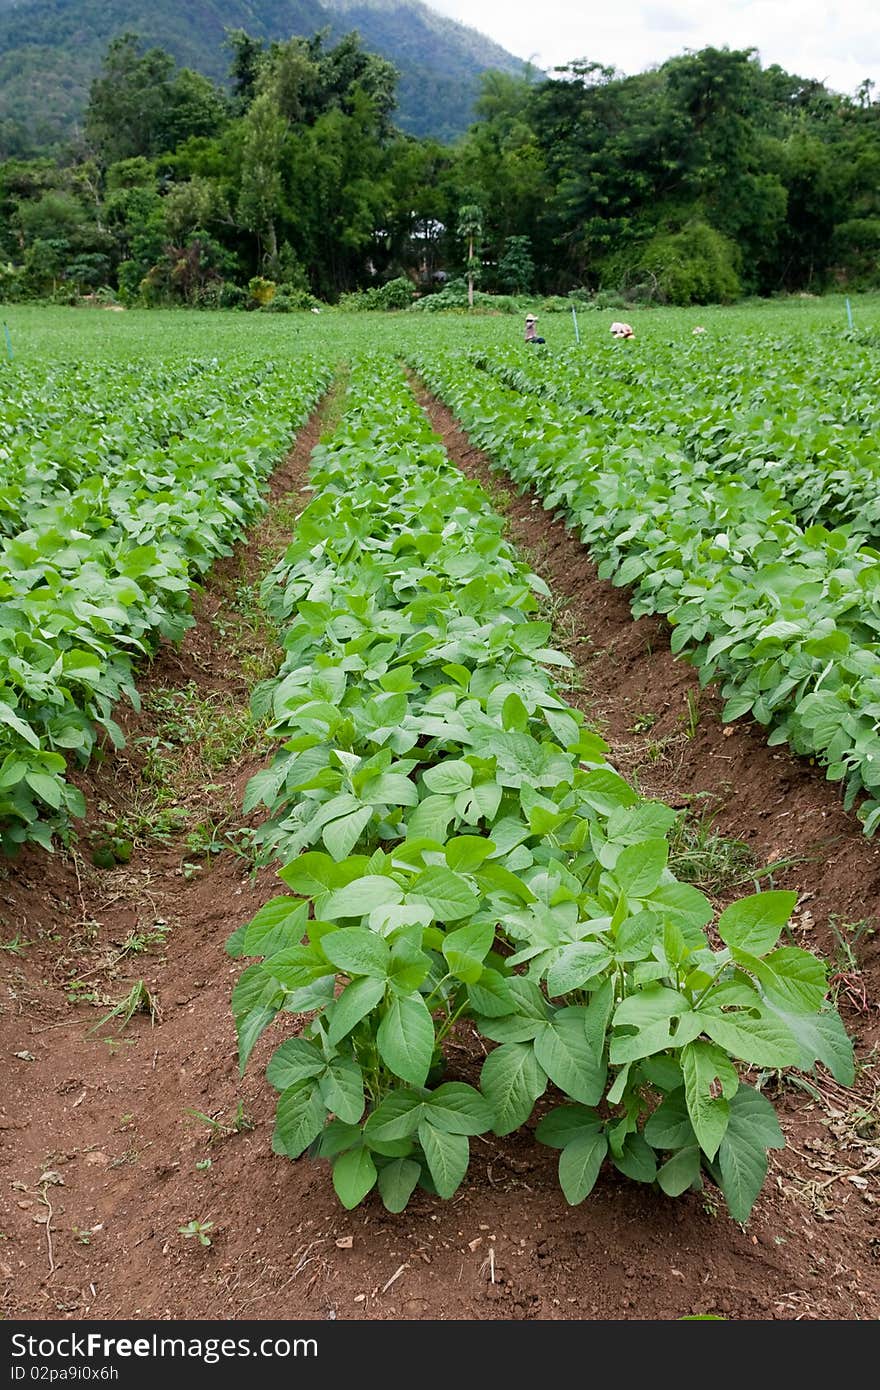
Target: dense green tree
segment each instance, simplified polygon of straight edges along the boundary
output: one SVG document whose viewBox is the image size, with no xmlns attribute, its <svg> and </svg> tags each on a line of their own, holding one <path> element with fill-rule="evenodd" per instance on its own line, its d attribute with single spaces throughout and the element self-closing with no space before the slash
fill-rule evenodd
<svg viewBox="0 0 880 1390">
<path fill-rule="evenodd" d="M 141 156 L 149 157 L 174 148 L 188 137 L 213 134 L 226 118 L 227 100 L 209 79 L 187 69 L 177 69 L 173 59 L 158 47 L 143 51 L 138 36 L 126 33 L 110 43 L 100 74 L 92 84 L 85 122 L 86 138 L 105 163 Z"/>
<path fill-rule="evenodd" d="M 530 239 L 525 236 L 512 236 L 505 239 L 503 254 L 499 259 L 497 269 L 497 279 L 502 288 L 518 294 L 528 293 L 533 287 L 535 268 L 531 253 Z"/>
<path fill-rule="evenodd" d="M 278 111 L 267 91 L 256 97 L 244 119 L 241 184 L 238 205 L 238 216 L 242 226 L 256 234 L 259 249 L 264 248 L 270 263 L 277 257 L 276 219 L 281 199 L 281 185 L 280 163 L 288 124 Z"/>
<path fill-rule="evenodd" d="M 324 31 L 276 42 L 237 29 L 227 35 L 232 94 L 126 33 L 112 42 L 92 89 L 84 135 L 60 156 L 0 162 L 0 258 L 3 293 L 68 295 L 110 282 L 128 297 L 199 305 L 217 301 L 223 281 L 234 278 L 240 298 L 255 276 L 330 298 L 400 279 L 400 303 L 407 303 L 410 282 L 429 292 L 450 275 L 467 274 L 471 301 L 478 275 L 487 288 L 564 293 L 576 287 L 621 290 L 646 300 L 692 303 L 731 299 L 740 293 L 880 285 L 880 105 L 869 82 L 849 99 L 773 65 L 763 70 L 754 51 L 706 48 L 630 78 L 584 58 L 552 75 L 489 73 L 483 79 L 475 124 L 452 146 L 404 135 L 394 127 L 397 72 L 350 33 L 334 44 Z"/>
</svg>

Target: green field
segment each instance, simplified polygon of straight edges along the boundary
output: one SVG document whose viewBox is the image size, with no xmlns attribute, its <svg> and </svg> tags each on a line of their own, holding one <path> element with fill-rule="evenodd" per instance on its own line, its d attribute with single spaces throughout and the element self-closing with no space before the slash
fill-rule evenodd
<svg viewBox="0 0 880 1390">
<path fill-rule="evenodd" d="M 839 781 L 871 834 L 880 820 L 879 300 L 855 301 L 852 333 L 840 299 L 695 312 L 664 310 L 632 315 L 635 341 L 613 341 L 607 314 L 581 314 L 578 346 L 569 315 L 540 315 L 547 346 L 526 348 L 519 320 L 501 316 L 241 315 L 15 309 L 6 315 L 15 357 L 3 367 L 0 634 L 0 833 L 5 849 L 69 841 L 85 803 L 65 768 L 87 765 L 97 742 L 123 743 L 114 710 L 122 696 L 136 705 L 140 663 L 191 625 L 190 588 L 262 512 L 269 475 L 335 377 L 340 387 L 332 425 L 311 456 L 311 499 L 262 582 L 262 602 L 280 642 L 277 674 L 252 692 L 267 761 L 249 784 L 242 812 L 265 815 L 249 842 L 256 862 L 275 864 L 286 888 L 232 935 L 229 953 L 250 958 L 232 997 L 242 1062 L 279 1013 L 304 1013 L 304 1032 L 278 1048 L 267 1073 L 278 1092 L 275 1152 L 329 1158 L 338 1199 L 353 1208 L 376 1186 L 388 1210 L 401 1212 L 416 1187 L 451 1198 L 467 1174 L 471 1137 L 520 1131 L 539 1107 L 538 1140 L 560 1151 L 559 1180 L 570 1204 L 584 1201 L 604 1164 L 675 1197 L 711 1178 L 738 1222 L 747 1218 L 782 1135 L 769 1102 L 744 1071 L 825 1066 L 842 1086 L 853 1082 L 852 1048 L 827 993 L 827 967 L 789 934 L 796 892 L 757 892 L 722 906 L 668 868 L 678 813 L 638 794 L 609 764 L 607 743 L 565 696 L 570 661 L 553 633 L 553 595 L 515 552 L 487 493 L 457 470 L 416 404 L 404 365 L 442 399 L 494 464 L 575 528 L 605 577 L 631 589 L 633 614 L 665 614 L 678 651 L 723 689 L 725 721 L 749 717 Z M 496 1045 L 467 1080 L 444 1079 L 447 1048 L 461 1019 Z"/>
<path fill-rule="evenodd" d="M 71 359 L 206 356 L 243 352 L 271 353 L 323 350 L 341 358 L 374 345 L 393 352 L 416 346 L 463 346 L 517 343 L 523 334 L 519 320 L 509 315 L 444 315 L 349 313 L 328 309 L 317 315 L 299 313 L 287 315 L 144 310 L 110 311 L 7 305 L 2 314 L 11 332 L 18 369 L 49 359 Z M 695 325 L 705 325 L 718 340 L 728 342 L 742 335 L 768 339 L 768 349 L 778 353 L 790 335 L 809 337 L 822 330 L 843 333 L 848 329 L 844 296 L 803 297 L 724 308 L 580 311 L 578 319 L 583 345 L 606 342 L 610 321 L 625 316 L 643 345 L 686 337 Z M 539 314 L 541 329 L 553 350 L 571 346 L 575 337 L 569 313 L 540 314 L 540 299 L 533 310 Z M 880 326 L 880 294 L 851 297 L 855 328 L 876 332 Z"/>
</svg>

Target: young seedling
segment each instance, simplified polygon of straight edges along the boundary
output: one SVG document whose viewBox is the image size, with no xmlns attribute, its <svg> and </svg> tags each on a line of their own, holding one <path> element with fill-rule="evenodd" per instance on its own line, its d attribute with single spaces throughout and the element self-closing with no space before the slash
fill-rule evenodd
<svg viewBox="0 0 880 1390">
<path fill-rule="evenodd" d="M 196 1238 L 203 1247 L 211 1247 L 212 1241 L 209 1233 L 213 1228 L 214 1224 L 212 1220 L 202 1221 L 192 1219 L 187 1224 L 178 1228 L 180 1234 L 186 1239 Z"/>
</svg>

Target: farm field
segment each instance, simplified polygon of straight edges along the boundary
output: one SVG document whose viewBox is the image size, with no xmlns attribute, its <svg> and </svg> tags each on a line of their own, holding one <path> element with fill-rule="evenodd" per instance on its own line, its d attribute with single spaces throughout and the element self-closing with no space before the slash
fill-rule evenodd
<svg viewBox="0 0 880 1390">
<path fill-rule="evenodd" d="M 608 315 L 563 316 L 541 316 L 547 348 L 526 351 L 516 319 L 401 315 L 200 315 L 11 309 L 2 413 L 0 712 L 0 971 L 0 1033 L 10 1081 L 0 1111 L 5 1206 L 0 1265 L 7 1317 L 873 1318 L 880 1314 L 880 1111 L 877 914 L 880 895 L 880 512 L 877 505 L 880 300 L 855 300 L 852 334 L 840 300 L 639 315 L 634 342 L 609 342 Z"/>
</svg>

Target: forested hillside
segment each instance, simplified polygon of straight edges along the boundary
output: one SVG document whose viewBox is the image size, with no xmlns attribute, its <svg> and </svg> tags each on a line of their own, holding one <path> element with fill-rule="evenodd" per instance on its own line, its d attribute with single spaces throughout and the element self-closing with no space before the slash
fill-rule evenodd
<svg viewBox="0 0 880 1390">
<path fill-rule="evenodd" d="M 481 73 L 489 67 L 518 72 L 524 65 L 486 37 L 430 10 L 418 0 L 233 0 L 199 0 L 199 4 L 182 4 L 172 0 L 11 0 L 0 0 L 0 154 L 27 154 L 62 140 L 81 124 L 91 84 L 109 40 L 125 32 L 136 32 L 148 43 L 161 45 L 181 64 L 224 82 L 229 58 L 223 47 L 226 28 L 241 28 L 267 41 L 326 30 L 331 40 L 357 29 L 368 47 L 393 62 L 400 72 L 398 124 L 413 134 L 450 139 L 463 132 L 471 121 Z"/>
<path fill-rule="evenodd" d="M 398 128 L 395 67 L 351 36 L 335 43 L 319 35 L 275 44 L 239 29 L 225 48 L 231 81 L 226 87 L 131 38 L 114 40 L 94 81 L 80 136 L 57 156 L 0 163 L 0 288 L 7 298 L 70 297 L 107 288 L 128 303 L 286 307 L 367 290 L 367 303 L 398 308 L 469 270 L 478 290 L 623 295 L 625 302 L 688 304 L 731 301 L 744 294 L 870 287 L 880 283 L 880 106 L 868 83 L 850 99 L 777 67 L 762 68 L 753 50 L 709 49 L 671 59 L 655 70 L 625 78 L 590 62 L 574 64 L 553 79 L 486 73 L 473 126 L 452 145 L 412 137 Z"/>
</svg>

